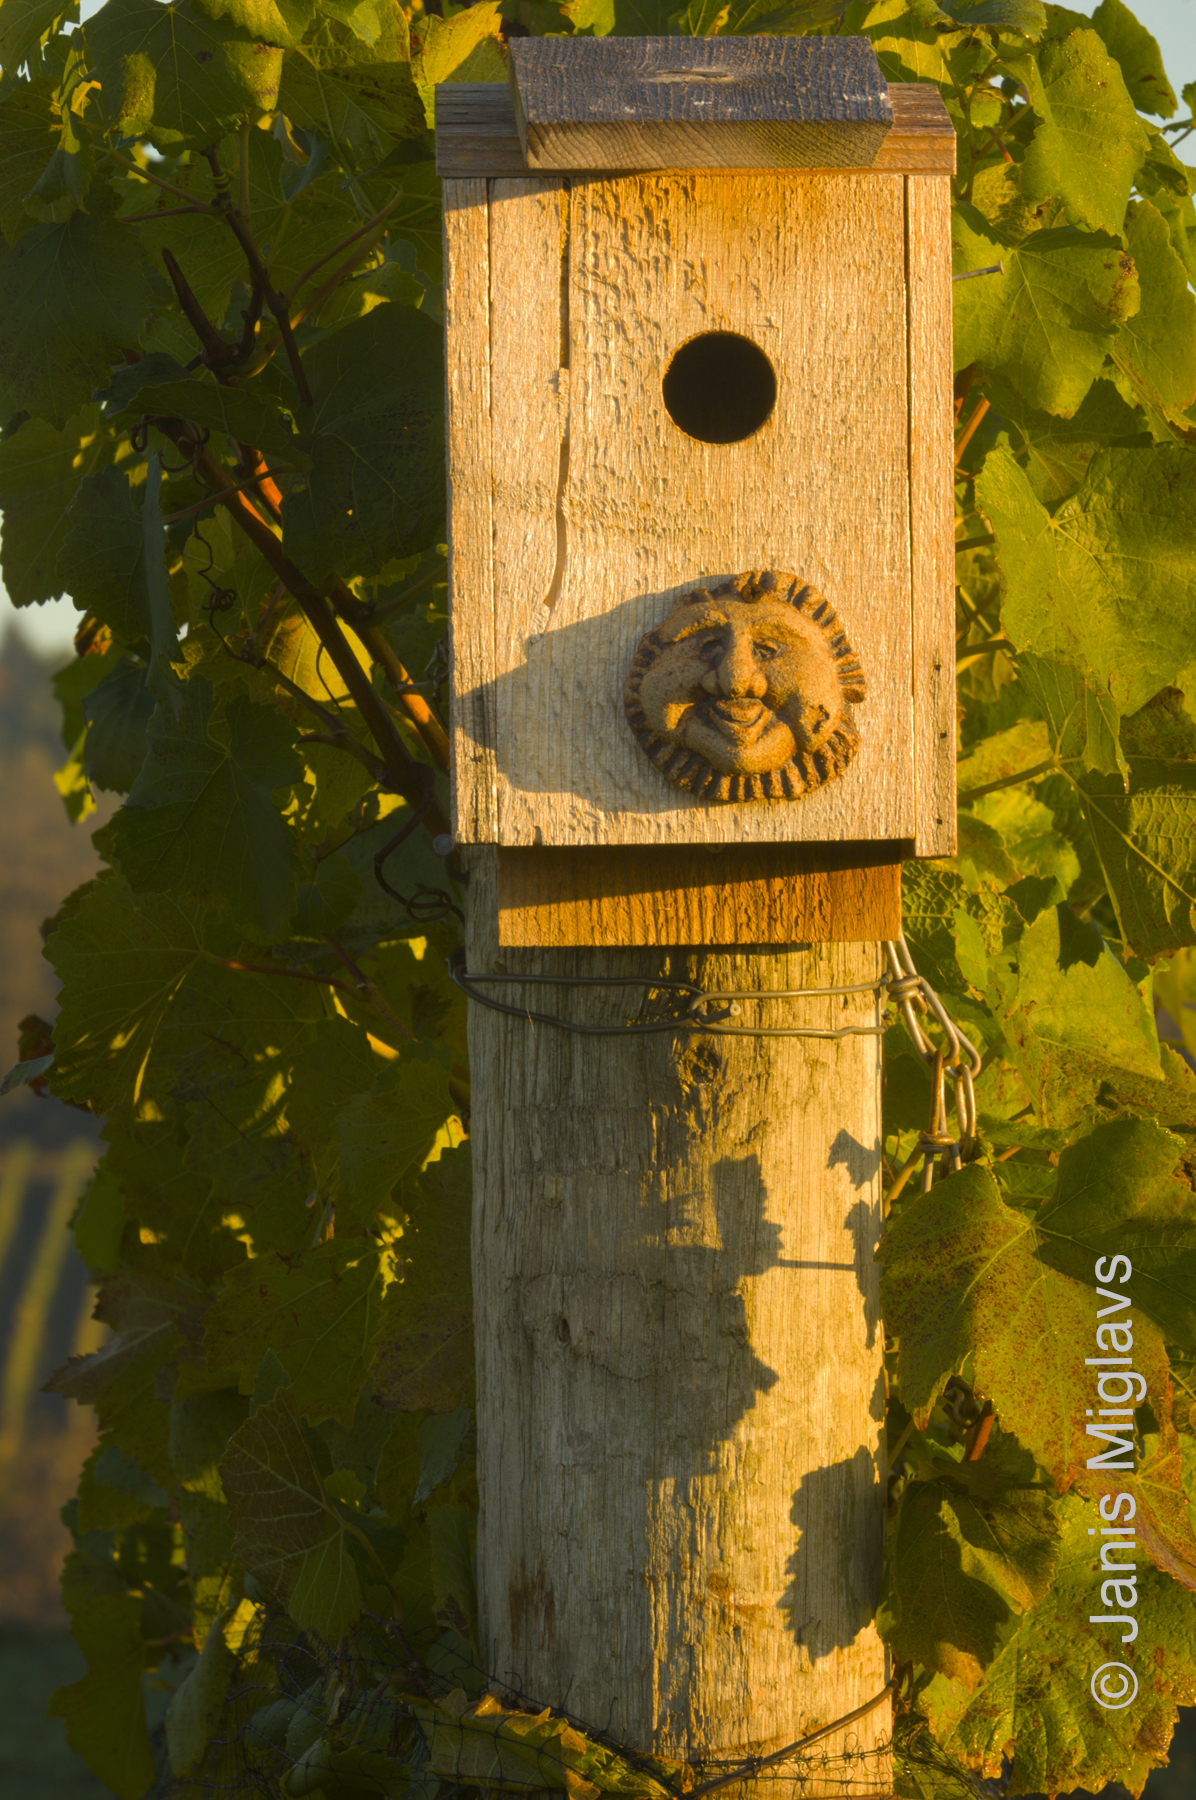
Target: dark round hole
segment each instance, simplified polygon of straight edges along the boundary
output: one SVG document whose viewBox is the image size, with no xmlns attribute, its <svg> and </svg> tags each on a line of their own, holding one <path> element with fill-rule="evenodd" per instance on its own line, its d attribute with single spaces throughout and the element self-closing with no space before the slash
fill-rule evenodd
<svg viewBox="0 0 1196 1800">
<path fill-rule="evenodd" d="M 772 412 L 776 397 L 776 376 L 767 355 L 750 339 L 730 332 L 711 332 L 700 335 L 681 346 L 674 355 L 663 379 L 663 398 L 670 417 L 681 430 L 701 442 L 724 444 L 742 441 L 758 430 Z"/>
</svg>

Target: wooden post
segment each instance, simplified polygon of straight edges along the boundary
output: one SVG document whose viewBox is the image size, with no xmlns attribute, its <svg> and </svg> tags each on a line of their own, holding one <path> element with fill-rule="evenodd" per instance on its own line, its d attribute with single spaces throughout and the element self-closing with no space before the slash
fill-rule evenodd
<svg viewBox="0 0 1196 1800">
<path fill-rule="evenodd" d="M 879 1041 L 677 1035 L 579 1037 L 474 1007 L 470 1018 L 475 1186 L 474 1255 L 481 1511 L 477 1555 L 482 1658 L 502 1686 L 538 1704 L 551 1705 L 635 1748 L 702 1763 L 775 1748 L 851 1711 L 885 1685 L 885 1653 L 873 1626 L 883 1534 L 883 1348 L 874 1253 L 880 1230 Z M 866 983 L 880 972 L 875 944 L 829 945 L 770 955 L 636 951 L 499 951 L 492 850 L 471 852 L 469 967 L 570 975 L 668 975 L 720 990 Z M 495 998 L 614 1025 L 642 1014 L 643 986 L 618 989 L 491 988 Z M 878 1004 L 869 996 L 742 1006 L 763 1024 L 876 1024 Z M 888 1762 L 872 1754 L 852 1785 L 838 1761 L 803 1793 L 885 1793 Z M 852 1728 L 851 1743 L 868 1752 L 887 1742 L 892 1720 L 885 1707 Z M 837 1758 L 844 1734 L 817 1749 Z"/>
<path fill-rule="evenodd" d="M 516 40 L 516 91 L 463 84 L 438 90 L 438 160 L 445 179 L 455 837 L 468 868 L 467 965 L 473 975 L 565 979 L 479 984 L 491 998 L 596 1027 L 653 1022 L 677 1011 L 667 980 L 740 996 L 715 1029 L 584 1035 L 471 1005 L 479 1474 L 479 1648 L 497 1689 L 567 1713 L 629 1747 L 708 1766 L 777 1748 L 858 1708 L 885 1685 L 885 1654 L 874 1627 L 883 1533 L 885 1384 L 874 1253 L 880 1230 L 879 940 L 898 933 L 900 859 L 953 849 L 949 194 L 955 137 L 934 89 L 886 88 L 863 41 L 771 40 Z M 803 1794 L 883 1794 L 891 1783 L 886 1706 L 818 1746 Z M 747 374 L 710 387 L 702 361 L 711 341 Z M 788 1000 L 744 998 L 765 989 L 855 987 L 856 992 Z M 757 734 L 788 719 L 787 751 L 768 760 Z M 767 1034 L 792 1026 L 860 1031 L 837 1040 Z M 765 659 L 801 670 L 787 688 Z M 697 380 L 676 376 L 697 342 Z"/>
</svg>

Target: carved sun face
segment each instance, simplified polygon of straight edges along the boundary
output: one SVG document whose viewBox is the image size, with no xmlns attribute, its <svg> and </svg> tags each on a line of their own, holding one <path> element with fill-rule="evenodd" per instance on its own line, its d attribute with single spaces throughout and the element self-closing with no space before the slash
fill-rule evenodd
<svg viewBox="0 0 1196 1800">
<path fill-rule="evenodd" d="M 625 687 L 627 717 L 642 747 L 669 780 L 708 799 L 794 798 L 843 771 L 859 743 L 845 710 L 845 702 L 864 698 L 864 675 L 830 605 L 817 591 L 787 574 L 752 571 L 712 590 L 699 588 L 678 600 L 667 620 L 641 642 Z"/>
</svg>

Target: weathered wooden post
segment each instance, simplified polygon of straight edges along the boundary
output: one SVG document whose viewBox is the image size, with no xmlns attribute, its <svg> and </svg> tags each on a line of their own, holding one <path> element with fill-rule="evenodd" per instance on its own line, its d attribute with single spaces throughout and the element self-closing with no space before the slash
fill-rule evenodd
<svg viewBox="0 0 1196 1800">
<path fill-rule="evenodd" d="M 950 457 L 949 120 L 933 88 L 886 87 L 866 39 L 515 40 L 511 87 L 441 86 L 437 116 L 447 249 L 455 837 L 470 871 L 467 965 L 476 993 L 515 1011 L 471 1007 L 479 1453 L 480 1648 L 495 1682 L 640 1748 L 709 1764 L 778 1747 L 859 1707 L 885 1686 L 885 1653 L 873 1627 L 883 1529 L 885 1384 L 874 1250 L 880 1230 L 879 941 L 900 930 L 900 860 L 954 848 Z M 802 1793 L 884 1793 L 887 1705 L 819 1748 L 832 1758 Z M 692 1024 L 645 1030 L 684 1012 L 697 987 Z"/>
</svg>

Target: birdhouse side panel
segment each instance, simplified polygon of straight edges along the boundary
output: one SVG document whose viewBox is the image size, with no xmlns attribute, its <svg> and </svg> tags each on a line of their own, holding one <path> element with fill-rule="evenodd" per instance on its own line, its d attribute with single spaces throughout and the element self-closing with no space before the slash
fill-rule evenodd
<svg viewBox="0 0 1196 1800">
<path fill-rule="evenodd" d="M 443 181 L 446 348 L 446 406 L 447 442 L 452 779 L 452 827 L 460 842 L 497 841 L 497 785 L 493 709 L 494 629 L 492 558 L 490 353 L 489 346 L 489 217 L 486 179 L 470 177 Z"/>
<path fill-rule="evenodd" d="M 954 855 L 956 840 L 955 572 L 954 568 L 952 315 L 950 273 L 951 191 L 949 178 L 939 174 L 907 176 L 910 391 L 910 467 L 914 677 L 914 759 L 916 798 L 915 853 L 919 856 Z"/>
</svg>

